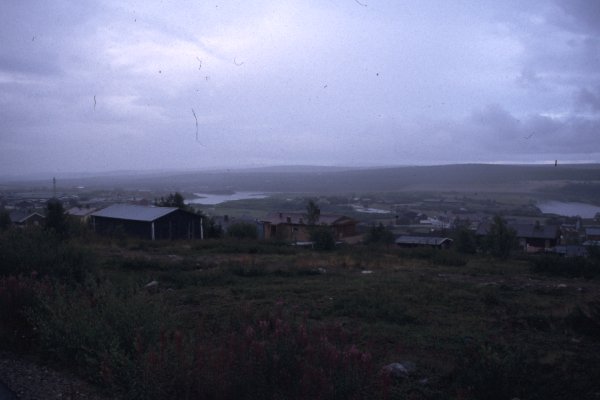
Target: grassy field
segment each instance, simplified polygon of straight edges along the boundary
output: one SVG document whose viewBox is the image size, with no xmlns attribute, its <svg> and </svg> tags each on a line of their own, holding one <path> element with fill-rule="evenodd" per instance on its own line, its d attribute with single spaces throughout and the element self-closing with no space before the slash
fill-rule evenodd
<svg viewBox="0 0 600 400">
<path fill-rule="evenodd" d="M 55 242 L 49 247 L 45 236 L 18 238 L 22 248 L 2 253 L 0 287 L 0 336 L 5 346 L 34 354 L 68 368 L 75 368 L 83 377 L 127 398 L 322 398 L 501 399 L 596 398 L 600 392 L 600 282 L 596 279 L 564 278 L 533 273 L 530 259 L 496 260 L 480 256 L 444 252 L 361 246 L 340 248 L 332 252 L 319 252 L 251 241 L 159 242 L 95 239 L 67 243 Z M 408 373 L 395 376 L 382 372 L 384 366 L 398 362 L 408 367 Z M 40 245 L 47 251 L 43 259 L 28 259 Z M 4 235 L 4 247 L 14 238 Z M 151 281 L 159 282 L 157 286 L 145 287 Z"/>
</svg>

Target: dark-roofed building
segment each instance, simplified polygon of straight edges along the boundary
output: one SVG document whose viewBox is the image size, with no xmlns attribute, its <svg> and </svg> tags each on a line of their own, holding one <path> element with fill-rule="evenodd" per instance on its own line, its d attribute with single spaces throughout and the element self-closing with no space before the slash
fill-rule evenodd
<svg viewBox="0 0 600 400">
<path fill-rule="evenodd" d="M 264 227 L 264 239 L 275 238 L 283 240 L 302 241 L 310 241 L 310 236 L 309 227 L 306 214 L 300 213 L 273 213 L 261 220 Z M 356 229 L 357 221 L 351 218 L 345 216 L 329 214 L 321 214 L 315 225 L 330 228 L 337 240 L 356 236 Z"/>
<path fill-rule="evenodd" d="M 201 228 L 202 218 L 197 214 L 174 207 L 152 207 L 122 204 L 115 204 L 91 214 L 92 226 L 95 232 L 102 234 L 110 234 L 121 231 L 129 235 L 151 240 L 170 239 L 188 239 L 201 238 L 202 232 Z"/>
<path fill-rule="evenodd" d="M 586 240 L 593 241 L 600 241 L 600 227 L 586 227 L 585 230 L 585 236 Z"/>
<path fill-rule="evenodd" d="M 566 257 L 587 257 L 588 253 L 586 246 L 582 245 L 558 245 L 551 249 L 547 250 L 548 252 L 557 254 Z"/>
<path fill-rule="evenodd" d="M 424 247 L 443 248 L 447 248 L 451 246 L 453 242 L 453 240 L 449 238 L 445 237 L 419 236 L 413 236 L 403 235 L 398 237 L 395 241 L 396 245 L 402 247 Z"/>
<path fill-rule="evenodd" d="M 89 220 L 91 214 L 95 212 L 97 210 L 96 208 L 78 207 L 72 207 L 65 212 L 66 214 L 83 222 L 85 222 Z"/>
<path fill-rule="evenodd" d="M 509 228 L 514 230 L 520 246 L 523 250 L 530 253 L 540 252 L 554 247 L 558 244 L 560 237 L 560 230 L 558 226 L 552 225 L 528 224 L 520 223 L 515 223 L 508 220 L 507 224 Z M 480 224 L 477 230 L 477 235 L 482 236 L 487 235 L 490 227 L 491 223 L 488 221 Z"/>
<path fill-rule="evenodd" d="M 22 226 L 40 226 L 44 224 L 45 218 L 41 213 L 21 210 L 10 211 L 9 216 L 12 224 Z"/>
</svg>

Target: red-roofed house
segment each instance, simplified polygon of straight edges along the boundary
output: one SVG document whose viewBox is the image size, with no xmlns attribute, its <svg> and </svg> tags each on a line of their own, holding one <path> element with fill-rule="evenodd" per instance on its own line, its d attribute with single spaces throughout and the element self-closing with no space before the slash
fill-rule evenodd
<svg viewBox="0 0 600 400">
<path fill-rule="evenodd" d="M 302 213 L 272 213 L 260 221 L 263 222 L 265 239 L 274 238 L 283 240 L 302 241 L 310 241 L 310 236 L 309 227 L 306 214 Z M 339 215 L 327 214 L 321 214 L 315 225 L 330 228 L 338 241 L 349 237 L 356 236 L 356 229 L 357 221 L 351 218 Z"/>
</svg>

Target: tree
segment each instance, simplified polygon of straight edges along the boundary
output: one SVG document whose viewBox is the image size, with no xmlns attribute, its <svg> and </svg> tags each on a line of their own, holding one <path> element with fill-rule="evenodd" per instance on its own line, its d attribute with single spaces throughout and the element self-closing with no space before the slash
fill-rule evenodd
<svg viewBox="0 0 600 400">
<path fill-rule="evenodd" d="M 199 210 L 197 213 L 202 216 L 203 227 L 204 233 L 204 238 L 213 239 L 217 239 L 223 237 L 223 230 L 221 225 L 217 224 L 213 218 L 209 218 L 203 215 Z"/>
<path fill-rule="evenodd" d="M 485 246 L 488 252 L 495 257 L 505 259 L 509 256 L 511 250 L 515 248 L 517 244 L 516 236 L 516 232 L 508 226 L 505 220 L 499 216 L 495 216 L 487 234 L 485 240 Z"/>
<path fill-rule="evenodd" d="M 370 228 L 365 238 L 365 243 L 370 244 L 390 244 L 394 243 L 395 237 L 392 231 L 386 227 L 381 223 Z"/>
<path fill-rule="evenodd" d="M 454 228 L 452 233 L 452 237 L 454 241 L 453 246 L 458 252 L 468 254 L 472 254 L 476 253 L 477 249 L 477 238 L 474 231 L 469 228 L 470 224 L 470 220 L 457 219 L 454 223 Z"/>
<path fill-rule="evenodd" d="M 188 207 L 185 203 L 184 198 L 178 191 L 173 194 L 171 192 L 167 198 L 161 197 L 160 200 L 155 199 L 155 205 L 161 207 L 176 207 L 182 209 L 188 209 Z"/>
<path fill-rule="evenodd" d="M 227 232 L 228 236 L 239 239 L 258 239 L 258 230 L 255 224 L 250 223 L 246 222 L 238 222 L 229 226 Z"/>
<path fill-rule="evenodd" d="M 331 229 L 324 227 L 314 227 L 310 232 L 310 236 L 313 246 L 315 250 L 324 251 L 334 250 L 336 242 L 334 235 Z"/>
<path fill-rule="evenodd" d="M 54 198 L 47 201 L 47 212 L 45 225 L 46 229 L 53 231 L 61 237 L 66 237 L 68 234 L 68 223 L 66 214 L 62 204 L 58 199 Z"/>
<path fill-rule="evenodd" d="M 307 215 L 307 221 L 309 225 L 316 225 L 320 217 L 320 209 L 317 205 L 313 200 L 309 200 L 309 201 L 306 207 Z"/>
<path fill-rule="evenodd" d="M 0 232 L 9 228 L 12 222 L 9 213 L 5 209 L 1 209 L 0 212 Z"/>
</svg>

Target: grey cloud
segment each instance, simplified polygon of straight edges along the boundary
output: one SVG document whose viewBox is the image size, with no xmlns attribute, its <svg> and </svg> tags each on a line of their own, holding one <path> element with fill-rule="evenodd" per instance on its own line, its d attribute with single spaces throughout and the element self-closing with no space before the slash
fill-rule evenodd
<svg viewBox="0 0 600 400">
<path fill-rule="evenodd" d="M 593 0 L 561 0 L 557 3 L 564 11 L 566 14 L 566 18 L 561 19 L 561 22 L 572 30 L 585 33 L 595 32 L 596 34 L 600 33 L 600 2 Z"/>
<path fill-rule="evenodd" d="M 596 112 L 600 112 L 600 87 L 593 89 L 583 88 L 576 92 L 575 99 L 576 104 L 582 108 Z"/>
<path fill-rule="evenodd" d="M 558 153 L 571 155 L 574 160 L 600 146 L 597 121 L 600 81 L 599 38 L 586 2 L 560 5 L 511 2 L 456 3 L 437 1 L 378 2 L 363 8 L 352 2 L 258 2 L 218 5 L 195 1 L 150 3 L 107 0 L 98 2 L 42 1 L 9 2 L 0 17 L 0 164 L 5 171 L 46 170 L 59 153 L 62 169 L 190 168 L 258 163 L 377 164 L 512 160 L 532 161 Z M 196 142 L 193 108 L 198 118 L 198 138 Z"/>
</svg>

